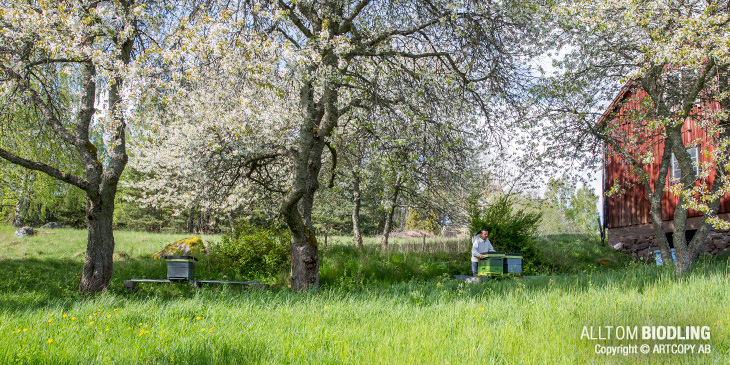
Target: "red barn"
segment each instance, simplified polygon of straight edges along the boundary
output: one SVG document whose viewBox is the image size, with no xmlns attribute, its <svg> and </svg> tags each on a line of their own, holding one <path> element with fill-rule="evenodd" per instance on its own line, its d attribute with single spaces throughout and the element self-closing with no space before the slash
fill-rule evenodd
<svg viewBox="0 0 730 365">
<path fill-rule="evenodd" d="M 604 156 L 603 187 L 604 194 L 603 211 L 604 225 L 609 244 L 636 257 L 653 257 L 652 252 L 658 248 L 654 243 L 654 232 L 650 216 L 650 204 L 644 187 L 629 170 L 628 165 L 618 157 L 606 152 Z M 611 118 L 610 122 L 616 126 L 619 133 L 623 132 L 630 138 L 640 139 L 645 153 L 650 148 L 656 157 L 662 155 L 664 144 L 660 138 L 632 130 L 631 123 L 631 115 L 642 111 L 641 101 L 647 94 L 637 84 L 630 82 L 620 92 L 603 115 L 602 119 Z M 693 161 L 710 162 L 708 157 L 701 152 L 707 147 L 705 130 L 696 126 L 694 121 L 685 123 L 682 134 L 685 145 L 689 145 L 691 141 L 699 141 L 698 145 L 688 149 Z M 665 189 L 662 201 L 662 215 L 664 230 L 671 242 L 673 227 L 674 210 L 679 201 L 677 197 Z M 705 246 L 705 251 L 714 254 L 730 248 L 730 234 L 725 231 L 713 231 L 708 236 Z M 691 209 L 688 215 L 686 236 L 690 239 L 703 220 L 702 213 Z M 652 186 L 658 177 L 660 162 L 658 157 L 654 161 L 646 163 L 642 168 L 651 176 Z M 721 200 L 718 216 L 730 222 L 730 195 L 726 194 Z M 672 157 L 667 179 L 667 188 L 682 174 L 676 165 L 676 160 Z M 617 181 L 626 192 L 608 197 L 604 193 L 613 187 Z M 715 173 L 711 173 L 706 182 L 711 184 Z M 635 150 L 635 154 L 639 155 L 643 151 Z"/>
</svg>

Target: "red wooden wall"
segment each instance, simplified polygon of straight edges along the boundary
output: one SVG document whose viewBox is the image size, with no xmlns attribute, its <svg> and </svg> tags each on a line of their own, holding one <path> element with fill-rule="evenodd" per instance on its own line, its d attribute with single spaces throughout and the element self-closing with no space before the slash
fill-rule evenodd
<svg viewBox="0 0 730 365">
<path fill-rule="evenodd" d="M 610 189 L 616 177 L 626 193 L 616 194 L 611 197 L 604 196 L 604 220 L 607 228 L 614 228 L 651 223 L 649 202 L 644 187 L 629 170 L 627 164 L 622 163 L 621 158 L 606 153 L 604 161 L 604 192 Z M 653 163 L 644 165 L 643 170 L 650 174 L 652 182 L 657 179 L 661 157 L 664 146 L 660 138 L 652 137 L 649 132 L 636 132 L 629 122 L 631 114 L 641 110 L 640 101 L 646 94 L 643 90 L 627 86 L 611 105 L 604 117 L 619 108 L 615 118 L 610 122 L 619 124 L 617 133 L 632 135 L 641 140 L 644 146 L 648 142 L 656 157 Z M 705 156 L 703 152 L 707 147 L 704 141 L 706 137 L 705 130 L 695 126 L 694 120 L 684 124 L 683 133 L 683 140 L 686 146 L 690 141 L 702 140 L 699 146 L 699 157 L 702 162 L 709 162 L 709 157 Z M 665 189 L 662 201 L 662 217 L 665 221 L 674 219 L 674 211 L 679 199 Z M 726 194 L 722 199 L 718 213 L 730 212 L 730 195 Z M 690 209 L 689 217 L 701 216 L 700 212 Z M 715 176 L 712 172 L 706 181 L 711 184 Z M 667 181 L 667 187 L 671 184 L 669 175 Z M 637 150 L 636 156 L 642 152 Z M 668 173 L 671 174 L 671 164 Z"/>
</svg>

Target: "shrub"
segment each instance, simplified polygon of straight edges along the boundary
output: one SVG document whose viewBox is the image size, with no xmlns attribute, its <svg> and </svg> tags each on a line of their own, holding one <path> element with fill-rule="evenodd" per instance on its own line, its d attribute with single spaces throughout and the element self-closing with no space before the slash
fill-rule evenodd
<svg viewBox="0 0 730 365">
<path fill-rule="evenodd" d="M 212 246 L 213 262 L 217 269 L 224 271 L 232 270 L 251 278 L 273 276 L 289 265 L 289 247 L 290 237 L 288 231 L 280 230 L 245 227 L 238 228 L 232 235 L 224 235 L 220 242 Z"/>
<path fill-rule="evenodd" d="M 497 200 L 483 211 L 478 208 L 477 201 L 473 199 L 470 211 L 470 230 L 472 234 L 482 229 L 487 229 L 489 233 L 489 238 L 496 250 L 523 254 L 523 272 L 528 273 L 533 273 L 537 266 L 540 265 L 535 247 L 536 243 L 536 235 L 542 214 L 538 212 L 528 212 L 523 209 L 515 210 L 511 199 L 507 196 L 500 196 Z"/>
</svg>

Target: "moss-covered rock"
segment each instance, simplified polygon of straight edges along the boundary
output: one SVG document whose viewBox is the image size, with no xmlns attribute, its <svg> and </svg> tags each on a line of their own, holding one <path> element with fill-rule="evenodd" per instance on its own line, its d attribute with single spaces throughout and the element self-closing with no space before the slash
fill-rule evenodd
<svg viewBox="0 0 730 365">
<path fill-rule="evenodd" d="M 198 256 L 209 253 L 208 249 L 203 242 L 201 238 L 193 236 L 169 244 L 160 251 L 152 255 L 153 259 L 158 259 L 168 255 L 173 256 Z"/>
</svg>

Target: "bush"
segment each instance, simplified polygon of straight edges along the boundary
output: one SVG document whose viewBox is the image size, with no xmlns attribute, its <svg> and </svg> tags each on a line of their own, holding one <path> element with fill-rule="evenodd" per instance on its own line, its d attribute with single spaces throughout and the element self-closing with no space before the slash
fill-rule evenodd
<svg viewBox="0 0 730 365">
<path fill-rule="evenodd" d="M 473 199 L 470 214 L 470 230 L 472 234 L 486 228 L 489 232 L 489 238 L 496 250 L 512 253 L 523 253 L 523 272 L 530 274 L 535 272 L 540 264 L 538 256 L 535 248 L 537 232 L 542 214 L 538 212 L 527 212 L 523 209 L 515 211 L 511 199 L 506 196 L 501 196 L 484 211 L 478 208 L 477 201 Z"/>
<path fill-rule="evenodd" d="M 212 245 L 213 262 L 217 269 L 221 271 L 233 270 L 250 278 L 256 278 L 274 276 L 289 265 L 289 247 L 290 237 L 288 231 L 280 230 L 253 228 L 244 226 L 239 228 L 231 235 L 224 235 L 220 243 L 216 243 Z"/>
</svg>

